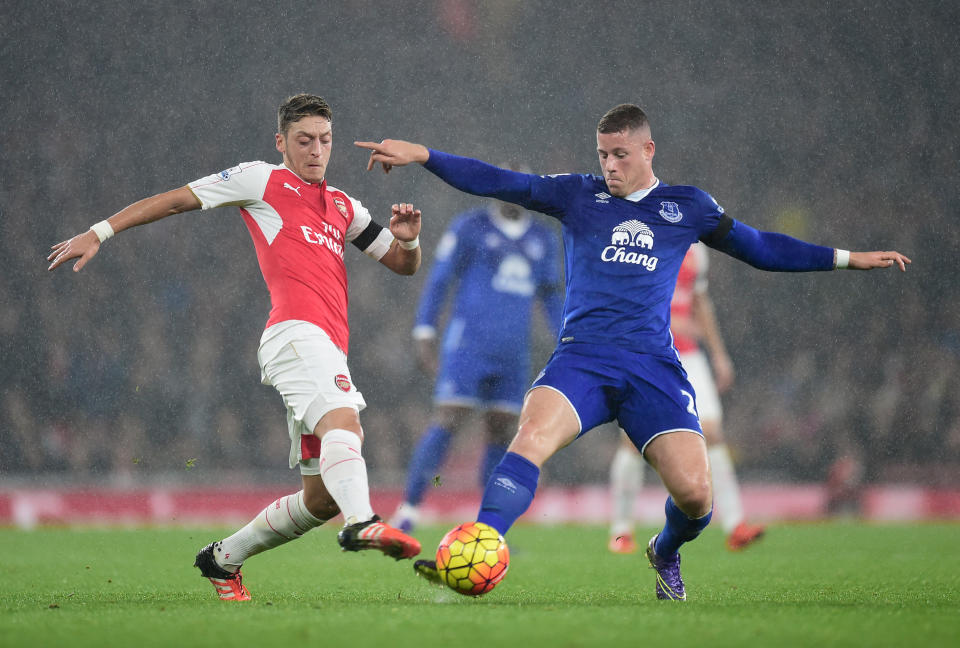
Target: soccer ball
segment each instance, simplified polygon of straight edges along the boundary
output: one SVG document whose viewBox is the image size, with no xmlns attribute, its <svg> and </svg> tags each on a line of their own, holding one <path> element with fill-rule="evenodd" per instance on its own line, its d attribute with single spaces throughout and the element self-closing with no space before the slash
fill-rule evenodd
<svg viewBox="0 0 960 648">
<path fill-rule="evenodd" d="M 447 533 L 441 541 L 436 554 L 436 567 L 442 581 L 458 593 L 470 596 L 479 596 L 488 592 L 503 579 L 507 571 L 509 562 L 509 550 L 503 537 L 493 528 L 481 522 L 470 522 L 459 525 Z"/>
</svg>

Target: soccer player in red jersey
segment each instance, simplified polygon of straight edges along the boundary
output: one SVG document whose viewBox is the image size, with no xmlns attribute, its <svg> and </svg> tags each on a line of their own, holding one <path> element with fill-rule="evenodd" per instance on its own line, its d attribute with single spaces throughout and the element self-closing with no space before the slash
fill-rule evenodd
<svg viewBox="0 0 960 648">
<path fill-rule="evenodd" d="M 303 489 L 273 502 L 237 533 L 202 548 L 194 563 L 213 584 L 221 600 L 250 600 L 242 581 L 240 568 L 246 558 L 293 540 L 342 512 L 345 523 L 337 538 L 344 551 L 376 549 L 394 558 L 411 558 L 420 552 L 420 542 L 381 521 L 371 508 L 365 461 L 361 454 L 362 430 L 358 412 L 366 406 L 348 371 L 347 275 L 343 259 L 344 245 L 349 242 L 399 275 L 412 275 L 420 266 L 419 234 L 422 214 L 410 204 L 394 204 L 388 229 L 377 224 L 360 202 L 328 184 L 325 178 L 332 145 L 332 110 L 320 96 L 298 93 L 279 106 L 276 147 L 282 156 L 282 164 L 246 163 L 197 180 L 185 186 L 138 201 L 84 232 L 52 246 L 50 271 L 74 258 L 73 271 L 79 271 L 95 256 L 106 239 L 123 230 L 186 211 L 237 205 L 253 240 L 260 267 L 270 294 L 272 307 L 258 352 L 263 384 L 273 385 L 284 399 L 291 442 L 289 467 L 300 467 Z"/>
</svg>

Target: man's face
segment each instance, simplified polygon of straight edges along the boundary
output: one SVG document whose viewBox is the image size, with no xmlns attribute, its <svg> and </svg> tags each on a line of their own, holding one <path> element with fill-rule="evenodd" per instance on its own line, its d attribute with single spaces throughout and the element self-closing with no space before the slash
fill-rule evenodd
<svg viewBox="0 0 960 648">
<path fill-rule="evenodd" d="M 276 149 L 283 154 L 284 164 L 301 178 L 310 183 L 319 183 L 323 181 L 330 156 L 332 144 L 332 123 L 325 118 L 318 116 L 308 116 L 290 124 L 286 132 L 276 134 Z"/>
<path fill-rule="evenodd" d="M 505 218 L 509 220 L 519 220 L 523 213 L 523 208 L 513 203 L 500 203 L 500 214 Z"/>
<path fill-rule="evenodd" d="M 654 181 L 652 162 L 655 148 L 648 128 L 639 128 L 634 130 L 611 133 L 597 133 L 597 151 L 604 178 L 611 194 L 617 197 L 625 197 L 638 190 L 648 188 Z"/>
</svg>

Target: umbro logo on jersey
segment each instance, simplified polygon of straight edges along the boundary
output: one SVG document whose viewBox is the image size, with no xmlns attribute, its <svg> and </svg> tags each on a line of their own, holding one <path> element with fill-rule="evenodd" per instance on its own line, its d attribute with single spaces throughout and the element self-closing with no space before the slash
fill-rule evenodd
<svg viewBox="0 0 960 648">
<path fill-rule="evenodd" d="M 603 191 L 599 193 L 595 194 L 597 204 L 598 203 L 607 204 L 609 200 L 612 196 Z"/>
<path fill-rule="evenodd" d="M 644 222 L 634 219 L 622 223 L 614 227 L 611 238 L 611 244 L 602 249 L 601 259 L 605 262 L 627 263 L 641 265 L 648 271 L 655 271 L 659 259 L 655 256 L 627 248 L 638 248 L 642 250 L 652 250 L 654 245 L 654 233 Z"/>
<path fill-rule="evenodd" d="M 283 186 L 288 189 L 295 192 L 298 196 L 302 197 L 300 193 L 300 190 L 301 186 L 295 187 L 294 187 L 288 183 L 285 182 Z"/>
</svg>

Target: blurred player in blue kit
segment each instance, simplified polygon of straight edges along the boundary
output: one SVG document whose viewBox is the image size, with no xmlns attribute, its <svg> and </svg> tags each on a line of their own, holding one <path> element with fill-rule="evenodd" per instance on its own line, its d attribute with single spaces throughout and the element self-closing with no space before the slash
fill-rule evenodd
<svg viewBox="0 0 960 648">
<path fill-rule="evenodd" d="M 390 523 L 409 533 L 419 520 L 419 506 L 447 457 L 452 436 L 459 433 L 474 412 L 482 411 L 486 437 L 480 465 L 480 483 L 485 485 L 505 451 L 514 429 L 530 377 L 530 342 L 534 305 L 540 300 L 552 333 L 556 335 L 562 308 L 558 288 L 558 247 L 555 235 L 546 227 L 533 221 L 531 215 L 515 204 L 499 203 L 466 212 L 455 219 L 438 244 L 435 261 L 421 297 L 413 333 L 421 367 L 435 377 L 434 408 L 429 427 L 420 438 L 411 457 L 403 500 Z M 452 288 L 451 309 L 438 358 L 437 327 Z"/>
<path fill-rule="evenodd" d="M 566 264 L 566 297 L 558 347 L 526 396 L 516 434 L 485 488 L 477 519 L 505 534 L 533 501 L 542 464 L 556 452 L 596 426 L 615 419 L 660 477 L 667 491 L 665 526 L 649 542 L 645 554 L 656 573 L 655 592 L 659 599 L 681 601 L 687 599 L 680 569 L 679 546 L 697 537 L 711 520 L 713 504 L 710 464 L 695 404 L 695 393 L 678 358 L 670 330 L 670 305 L 681 264 L 689 246 L 698 241 L 762 270 L 795 272 L 898 267 L 903 271 L 910 260 L 896 251 L 854 252 L 811 244 L 782 234 L 759 231 L 729 216 L 709 194 L 693 186 L 672 186 L 658 180 L 652 169 L 655 148 L 646 114 L 637 105 L 621 104 L 606 112 L 597 125 L 596 144 L 602 175 L 572 174 L 542 176 L 520 173 L 399 140 L 355 143 L 371 151 L 368 169 L 379 163 L 387 173 L 393 167 L 417 162 L 447 183 L 467 193 L 498 198 L 557 218 L 561 222 Z M 428 561 L 418 561 L 415 568 L 425 577 L 437 579 L 436 567 Z"/>
</svg>

